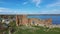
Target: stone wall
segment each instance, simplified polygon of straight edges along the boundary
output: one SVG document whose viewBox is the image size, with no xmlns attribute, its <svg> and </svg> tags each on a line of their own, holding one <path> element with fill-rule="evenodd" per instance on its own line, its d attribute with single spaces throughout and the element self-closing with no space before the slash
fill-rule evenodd
<svg viewBox="0 0 60 34">
<path fill-rule="evenodd" d="M 26 15 L 23 15 L 22 19 L 22 23 L 23 25 L 27 25 L 28 21 L 28 19 Z"/>
<path fill-rule="evenodd" d="M 50 19 L 46 19 L 45 22 L 46 25 L 51 25 L 52 23 L 52 18 L 48 18 Z"/>
<path fill-rule="evenodd" d="M 30 18 L 29 20 L 29 24 L 34 25 L 32 24 L 37 25 L 51 25 L 52 23 L 52 19 L 51 18 L 43 20 L 35 18 Z M 33 22 L 34 22 L 34 23 L 33 24 Z"/>
<path fill-rule="evenodd" d="M 16 18 L 16 23 L 17 27 L 19 25 L 51 25 L 52 23 L 52 19 L 51 18 L 42 20 L 37 18 L 27 18 L 27 15 L 17 15 Z"/>
<path fill-rule="evenodd" d="M 26 25 L 28 22 L 27 16 L 23 15 L 17 15 L 16 18 L 16 23 L 17 27 L 19 25 Z"/>
<path fill-rule="evenodd" d="M 35 18 L 30 18 L 29 20 L 29 24 L 32 25 L 38 25 L 40 23 L 39 19 Z"/>
</svg>

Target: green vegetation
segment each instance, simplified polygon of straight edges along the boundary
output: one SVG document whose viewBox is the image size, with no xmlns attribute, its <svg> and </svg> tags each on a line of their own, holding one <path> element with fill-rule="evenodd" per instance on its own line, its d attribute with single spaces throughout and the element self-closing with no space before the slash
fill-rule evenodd
<svg viewBox="0 0 60 34">
<path fill-rule="evenodd" d="M 53 28 L 49 29 L 51 28 L 46 28 L 39 26 L 34 26 L 30 27 L 26 26 L 18 26 L 20 27 L 16 27 L 16 31 L 12 34 L 60 34 L 60 28 Z"/>
<path fill-rule="evenodd" d="M 8 25 L 10 25 L 10 27 L 14 29 L 14 33 L 13 31 L 12 34 L 60 34 L 60 28 L 51 28 L 38 26 L 19 26 L 17 27 L 15 22 L 12 22 Z M 9 32 L 9 28 L 3 31 L 7 32 L 5 33 L 8 34 Z M 0 34 L 1 34 L 2 31 L 0 31 Z"/>
<path fill-rule="evenodd" d="M 0 28 L 1 26 L 0 33 L 1 34 L 4 32 L 7 34 L 9 33 L 10 28 L 9 28 L 10 26 L 13 30 L 14 28 L 15 30 L 16 24 L 15 21 L 11 22 L 8 24 L 4 23 L 0 23 Z"/>
</svg>

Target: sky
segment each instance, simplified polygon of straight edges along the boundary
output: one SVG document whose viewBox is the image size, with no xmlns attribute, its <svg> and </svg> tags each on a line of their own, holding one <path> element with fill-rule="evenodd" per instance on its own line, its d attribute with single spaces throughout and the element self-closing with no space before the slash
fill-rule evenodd
<svg viewBox="0 0 60 34">
<path fill-rule="evenodd" d="M 60 14 L 60 0 L 0 0 L 0 14 Z"/>
<path fill-rule="evenodd" d="M 0 14 L 60 14 L 60 0 L 0 0 Z M 56 16 L 55 16 L 51 16 L 52 18 L 53 19 L 53 23 L 56 23 L 54 24 L 58 23 L 59 25 L 60 21 L 60 16 L 57 16 L 58 18 L 56 20 Z M 41 18 L 49 18 L 50 16 L 37 16 L 39 17 L 35 16 L 34 16 L 32 17 Z"/>
</svg>

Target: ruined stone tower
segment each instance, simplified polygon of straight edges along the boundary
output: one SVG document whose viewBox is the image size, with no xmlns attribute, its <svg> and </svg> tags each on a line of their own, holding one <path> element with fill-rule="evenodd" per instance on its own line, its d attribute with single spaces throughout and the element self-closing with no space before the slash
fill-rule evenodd
<svg viewBox="0 0 60 34">
<path fill-rule="evenodd" d="M 28 18 L 27 15 L 16 15 L 16 26 L 23 25 L 29 25 L 27 24 L 34 25 L 47 25 L 47 26 L 52 24 L 52 19 L 51 18 L 42 20 L 37 18 Z"/>
<path fill-rule="evenodd" d="M 16 26 L 22 25 L 26 25 L 28 22 L 27 16 L 25 15 L 16 15 Z"/>
</svg>

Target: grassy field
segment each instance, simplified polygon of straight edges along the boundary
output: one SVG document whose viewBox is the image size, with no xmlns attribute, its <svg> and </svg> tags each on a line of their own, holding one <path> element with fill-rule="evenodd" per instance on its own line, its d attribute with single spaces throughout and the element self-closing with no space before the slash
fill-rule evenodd
<svg viewBox="0 0 60 34">
<path fill-rule="evenodd" d="M 60 28 L 49 28 L 45 27 L 35 26 L 30 27 L 29 25 L 29 27 L 25 26 L 20 26 L 18 27 L 15 28 L 16 31 L 12 34 L 60 34 Z"/>
<path fill-rule="evenodd" d="M 60 34 L 60 28 L 51 28 L 39 26 L 20 26 L 16 27 L 16 23 L 14 22 L 10 22 L 12 23 L 8 23 L 10 24 L 8 25 L 14 29 L 14 32 L 11 34 Z M 9 34 L 9 27 L 8 28 L 4 30 L 0 30 L 0 34 L 3 34 L 1 33 L 6 32 L 6 34 Z"/>
<path fill-rule="evenodd" d="M 15 24 L 10 23 L 12 24 L 10 24 L 14 30 L 15 31 L 11 34 L 60 34 L 60 28 L 51 28 L 39 26 L 20 26 L 16 27 Z M 9 29 L 7 29 L 6 32 L 6 34 L 9 34 Z M 0 31 L 0 34 L 1 34 L 2 31 Z"/>
</svg>

